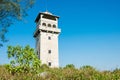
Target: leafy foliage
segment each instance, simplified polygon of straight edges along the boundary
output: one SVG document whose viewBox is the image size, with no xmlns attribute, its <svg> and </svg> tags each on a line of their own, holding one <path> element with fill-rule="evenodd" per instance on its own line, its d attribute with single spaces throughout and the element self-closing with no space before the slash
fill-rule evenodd
<svg viewBox="0 0 120 80">
<path fill-rule="evenodd" d="M 5 38 L 5 33 L 9 32 L 8 31 L 8 27 L 12 24 L 13 24 L 14 20 L 22 20 L 23 17 L 27 16 L 27 14 L 26 10 L 28 10 L 31 6 L 32 8 L 32 4 L 33 5 L 35 0 L 0 0 L 0 46 L 3 46 L 3 44 L 1 43 L 9 41 Z"/>
<path fill-rule="evenodd" d="M 36 73 L 38 72 L 38 69 L 40 69 L 40 63 L 41 63 L 36 54 L 33 48 L 29 48 L 31 47 L 28 45 L 24 47 L 24 48 L 20 46 L 13 46 L 15 47 L 11 46 L 8 46 L 8 52 L 7 50 L 8 56 L 8 58 L 12 58 L 11 59 L 10 65 L 5 66 L 7 67 L 7 69 L 11 72 L 9 73 L 15 74 L 16 72 L 23 73 L 21 72 L 27 73 L 31 72 Z"/>
<path fill-rule="evenodd" d="M 68 64 L 68 66 L 67 64 L 65 68 L 74 68 L 76 67 L 72 64 Z"/>
</svg>

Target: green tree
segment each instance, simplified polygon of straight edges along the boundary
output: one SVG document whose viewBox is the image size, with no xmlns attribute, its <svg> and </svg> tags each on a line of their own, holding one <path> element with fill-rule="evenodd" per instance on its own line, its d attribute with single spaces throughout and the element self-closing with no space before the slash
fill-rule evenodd
<svg viewBox="0 0 120 80">
<path fill-rule="evenodd" d="M 27 16 L 27 12 L 26 11 L 30 8 L 31 8 L 34 3 L 35 0 L 0 0 L 0 47 L 3 46 L 3 43 L 8 41 L 5 37 L 5 33 L 9 32 L 8 31 L 8 26 L 9 28 L 12 23 L 13 25 L 14 20 L 22 20 L 23 17 Z"/>
<path fill-rule="evenodd" d="M 75 69 L 75 66 L 72 64 L 68 64 L 63 68 L 71 68 Z"/>
<path fill-rule="evenodd" d="M 8 46 L 8 52 L 7 50 L 8 55 L 8 59 L 9 57 L 11 59 L 10 63 L 11 64 L 7 66 L 7 67 L 10 72 L 10 73 L 15 74 L 15 72 L 22 72 L 26 73 L 33 72 L 38 73 L 41 65 L 41 63 L 36 54 L 33 48 L 29 48 L 31 47 L 28 45 L 24 47 L 18 46 Z"/>
</svg>

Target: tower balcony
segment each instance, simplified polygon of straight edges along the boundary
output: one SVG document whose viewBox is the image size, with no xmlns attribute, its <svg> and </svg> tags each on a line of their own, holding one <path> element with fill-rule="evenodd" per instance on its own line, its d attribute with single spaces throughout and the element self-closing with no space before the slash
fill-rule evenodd
<svg viewBox="0 0 120 80">
<path fill-rule="evenodd" d="M 45 32 L 48 33 L 46 32 L 50 33 L 59 34 L 61 31 L 61 29 L 57 28 L 45 27 L 41 26 L 43 27 L 39 26 L 38 27 L 35 31 L 33 35 L 34 35 L 35 38 L 40 32 Z"/>
<path fill-rule="evenodd" d="M 41 26 L 43 27 L 39 26 L 39 29 L 42 30 L 54 32 L 60 33 L 61 31 L 61 29 L 57 28 L 45 27 Z"/>
</svg>

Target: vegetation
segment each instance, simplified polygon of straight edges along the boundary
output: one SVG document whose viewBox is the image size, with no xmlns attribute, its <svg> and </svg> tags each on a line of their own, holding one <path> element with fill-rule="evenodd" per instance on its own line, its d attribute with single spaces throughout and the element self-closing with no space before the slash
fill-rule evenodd
<svg viewBox="0 0 120 80">
<path fill-rule="evenodd" d="M 8 56 L 8 58 L 11 58 L 10 64 L 8 65 L 6 65 L 6 66 L 10 73 L 12 73 L 14 75 L 16 73 L 27 73 L 32 72 L 33 73 L 37 73 L 40 68 L 40 63 L 41 63 L 37 56 L 37 55 L 32 47 L 31 49 L 29 45 L 25 46 L 24 48 L 20 46 L 8 46 L 8 52 L 7 50 Z"/>
<path fill-rule="evenodd" d="M 33 5 L 35 0 L 0 0 L 0 47 L 3 46 L 3 43 L 8 41 L 5 37 L 5 33 L 9 32 L 8 31 L 8 27 L 10 27 L 10 25 L 14 23 L 14 20 L 22 20 L 23 17 L 27 16 L 27 10 L 33 6 L 31 5 Z"/>
<path fill-rule="evenodd" d="M 120 69 L 116 69 L 113 71 L 99 71 L 90 66 L 84 66 L 79 69 L 73 68 L 47 68 L 49 69 L 42 68 L 43 72 L 41 72 L 38 74 L 30 72 L 26 73 L 22 73 L 18 72 L 14 74 L 15 75 L 9 73 L 9 71 L 5 68 L 4 64 L 3 66 L 0 66 L 0 80 L 9 80 L 7 79 L 12 80 L 120 80 Z"/>
<path fill-rule="evenodd" d="M 73 64 L 69 64 L 62 68 L 50 68 L 46 65 L 45 64 L 41 65 L 41 63 L 37 57 L 37 56 L 33 48 L 29 48 L 31 47 L 27 45 L 28 46 L 23 47 L 19 46 L 8 46 L 8 52 L 7 50 L 8 55 L 8 59 L 9 57 L 11 60 L 10 64 L 5 65 L 1 65 L 0 68 L 0 80 L 120 80 L 120 69 L 116 69 L 112 71 L 99 71 L 94 68 L 90 66 L 84 66 L 79 68 L 79 69 L 74 66 Z"/>
</svg>

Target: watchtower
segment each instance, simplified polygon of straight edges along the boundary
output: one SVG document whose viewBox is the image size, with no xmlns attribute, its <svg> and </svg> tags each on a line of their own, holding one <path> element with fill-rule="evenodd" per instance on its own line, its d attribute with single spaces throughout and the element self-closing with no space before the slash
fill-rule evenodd
<svg viewBox="0 0 120 80">
<path fill-rule="evenodd" d="M 58 27 L 58 21 L 59 17 L 52 14 L 53 13 L 47 12 L 41 12 L 41 14 L 40 12 L 35 20 L 36 24 L 36 29 L 34 33 L 34 37 L 36 40 L 36 49 L 38 56 L 42 63 L 42 64 L 46 64 L 51 67 L 59 67 L 59 57 L 58 38 L 61 31 Z"/>
</svg>

